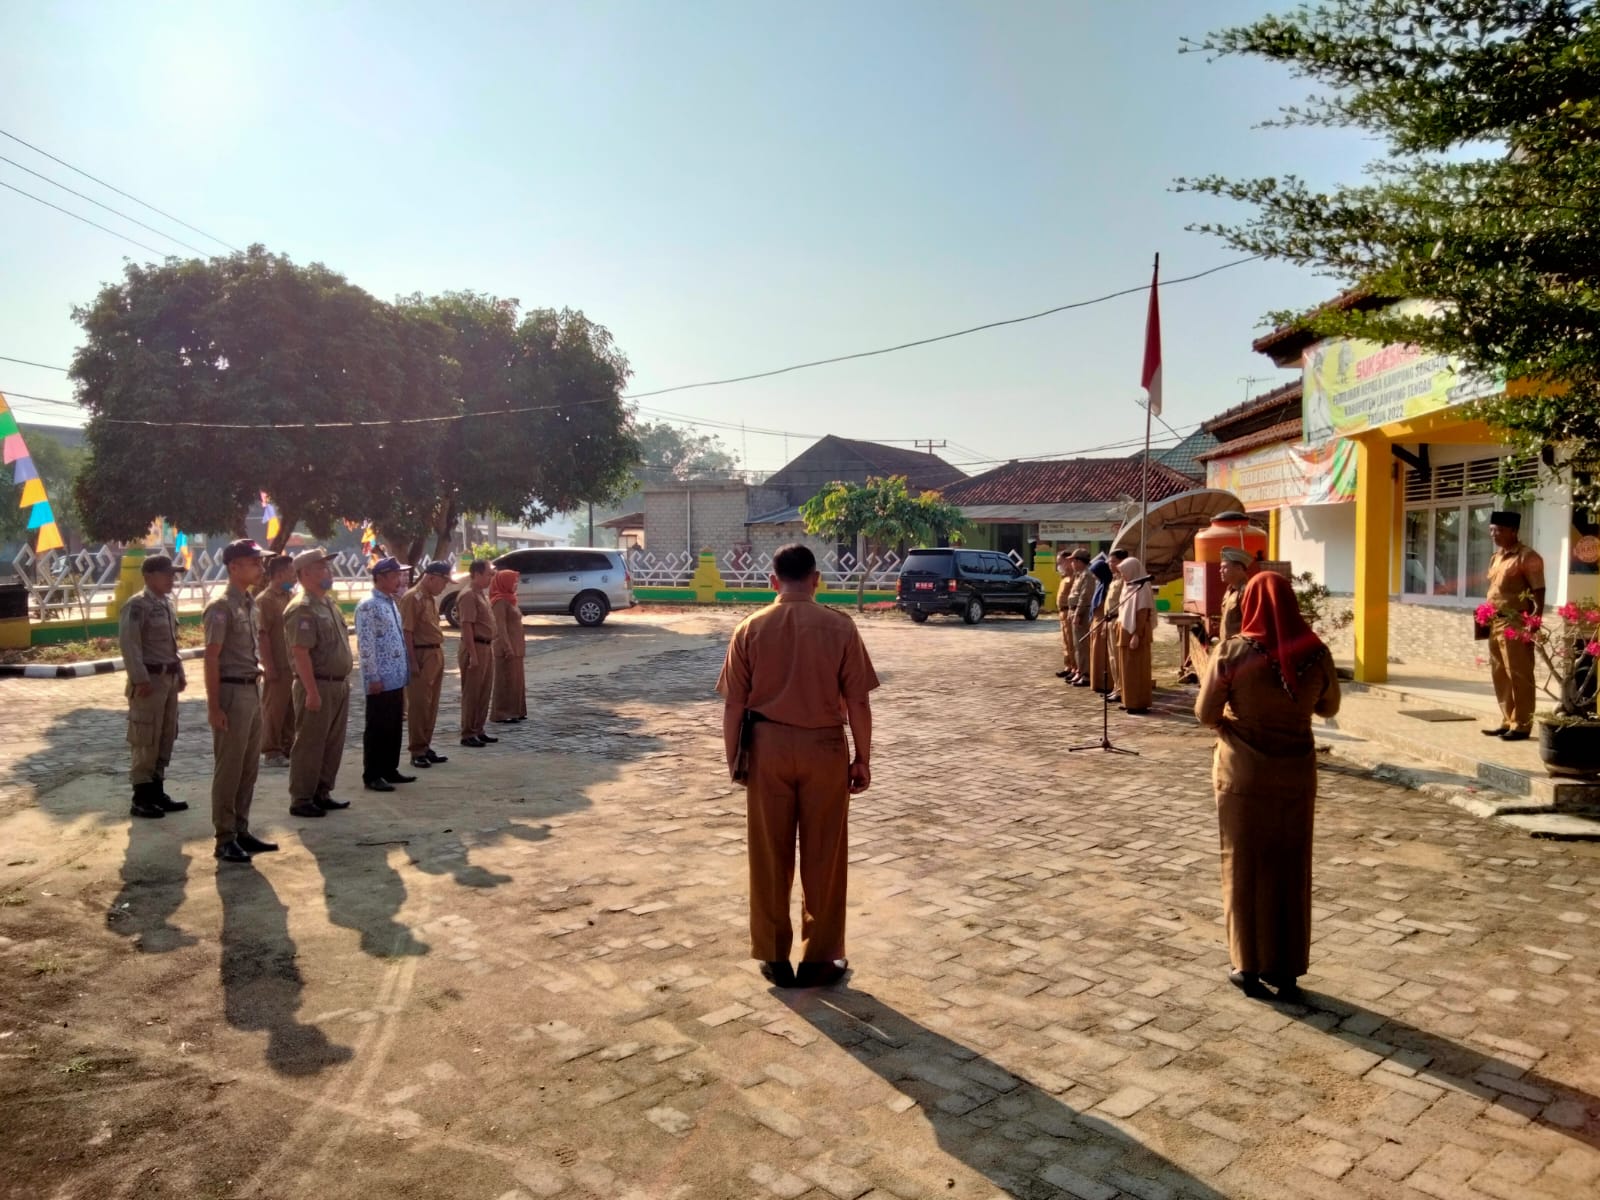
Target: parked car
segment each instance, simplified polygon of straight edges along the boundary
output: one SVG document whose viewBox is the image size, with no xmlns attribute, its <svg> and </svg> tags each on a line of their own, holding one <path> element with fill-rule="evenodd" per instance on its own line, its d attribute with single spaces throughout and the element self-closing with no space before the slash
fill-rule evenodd
<svg viewBox="0 0 1600 1200">
<path fill-rule="evenodd" d="M 919 624 L 935 613 L 961 615 L 967 624 L 977 624 L 988 612 L 1016 611 L 1030 621 L 1037 620 L 1044 602 L 1044 586 L 1040 580 L 1025 573 L 1009 556 L 997 552 L 949 548 L 910 550 L 898 580 L 898 606 Z"/>
<path fill-rule="evenodd" d="M 622 552 L 611 549 L 548 547 L 514 551 L 492 561 L 495 569 L 511 569 L 519 572 L 518 605 L 523 614 L 569 614 L 583 627 L 599 627 L 613 610 L 635 607 L 630 574 Z M 455 605 L 462 589 L 469 585 L 467 573 L 457 573 L 438 600 L 441 615 L 452 627 L 459 628 Z"/>
</svg>

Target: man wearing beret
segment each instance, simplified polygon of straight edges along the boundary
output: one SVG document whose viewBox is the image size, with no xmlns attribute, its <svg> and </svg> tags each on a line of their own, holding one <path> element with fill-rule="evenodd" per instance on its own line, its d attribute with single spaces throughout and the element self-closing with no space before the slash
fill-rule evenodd
<svg viewBox="0 0 1600 1200">
<path fill-rule="evenodd" d="M 399 607 L 395 597 L 405 583 L 405 570 L 396 558 L 386 556 L 372 565 L 374 592 L 356 607 L 355 620 L 358 652 L 365 689 L 365 725 L 363 737 L 363 785 L 370 791 L 391 792 L 395 784 L 413 782 L 416 777 L 398 772 L 403 736 L 405 690 L 412 670 Z"/>
<path fill-rule="evenodd" d="M 258 682 L 261 640 L 251 588 L 261 579 L 264 552 L 252 539 L 241 539 L 226 545 L 221 556 L 228 573 L 227 592 L 207 606 L 202 619 L 205 644 L 204 672 L 208 722 L 212 730 L 214 762 L 211 796 L 216 859 L 248 865 L 252 854 L 276 851 L 276 844 L 262 840 L 249 832 L 249 817 L 258 772 L 263 720 Z"/>
<path fill-rule="evenodd" d="M 1242 612 L 1240 605 L 1243 590 L 1252 572 L 1254 561 L 1249 552 L 1239 547 L 1229 546 L 1221 550 L 1220 577 L 1225 590 L 1221 601 L 1217 636 L 1213 639 L 1202 627 L 1195 630 L 1195 643 L 1191 650 L 1192 665 L 1196 675 L 1203 679 L 1210 660 L 1222 643 L 1239 635 L 1242 627 Z"/>
<path fill-rule="evenodd" d="M 449 563 L 435 560 L 425 568 L 419 580 L 399 601 L 403 629 L 411 662 L 411 677 L 407 687 L 406 700 L 410 760 L 413 767 L 425 769 L 448 761 L 446 756 L 436 754 L 431 746 L 445 671 L 444 642 L 437 600 L 451 579 Z"/>
<path fill-rule="evenodd" d="M 1543 617 L 1546 589 L 1542 557 L 1520 540 L 1521 515 L 1513 511 L 1494 511 L 1490 518 L 1490 534 L 1496 548 L 1487 573 L 1487 600 L 1498 613 L 1490 624 L 1490 656 L 1492 683 L 1504 718 L 1498 727 L 1481 731 L 1487 736 L 1496 736 L 1510 742 L 1529 739 L 1534 713 L 1535 671 L 1535 647 L 1526 637 L 1508 637 L 1508 631 L 1516 631 L 1511 617 L 1519 613 Z"/>
<path fill-rule="evenodd" d="M 127 679 L 125 691 L 129 706 L 127 738 L 131 753 L 132 816 L 161 819 L 166 813 L 187 810 L 187 803 L 170 799 L 164 792 L 164 779 L 177 733 L 178 695 L 186 688 L 186 679 L 178 653 L 178 620 L 170 595 L 180 569 L 165 553 L 146 556 L 141 568 L 145 589 L 122 605 L 119 617 L 119 636 Z"/>
<path fill-rule="evenodd" d="M 320 818 L 330 811 L 348 808 L 350 803 L 332 798 L 342 755 L 349 712 L 348 679 L 353 663 L 349 642 L 349 629 L 331 593 L 333 556 L 316 547 L 297 554 L 293 560 L 302 591 L 285 610 L 285 625 L 296 676 L 294 695 L 296 719 L 295 741 L 290 756 L 290 814 L 304 818 Z"/>
</svg>

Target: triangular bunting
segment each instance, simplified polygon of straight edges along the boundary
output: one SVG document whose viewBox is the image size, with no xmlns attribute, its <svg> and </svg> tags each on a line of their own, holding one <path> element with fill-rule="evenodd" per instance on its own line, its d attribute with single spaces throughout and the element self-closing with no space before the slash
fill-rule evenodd
<svg viewBox="0 0 1600 1200">
<path fill-rule="evenodd" d="M 53 521 L 39 528 L 34 550 L 36 554 L 43 554 L 51 550 L 64 549 L 64 544 L 57 524 Z"/>
<path fill-rule="evenodd" d="M 14 484 L 21 484 L 27 481 L 39 478 L 38 472 L 31 457 L 25 457 L 17 460 L 14 467 L 13 480 Z"/>
<path fill-rule="evenodd" d="M 25 508 L 48 500 L 42 480 L 32 479 L 25 482 L 21 498 L 19 502 L 19 508 Z"/>
<path fill-rule="evenodd" d="M 20 432 L 5 435 L 3 446 L 3 462 L 9 464 L 15 462 L 22 458 L 28 457 L 28 452 L 23 438 Z"/>
<path fill-rule="evenodd" d="M 20 432 L 14 414 L 4 407 L 3 402 L 0 402 L 0 439 Z"/>
<path fill-rule="evenodd" d="M 30 515 L 27 527 L 30 530 L 40 529 L 49 524 L 53 524 L 55 520 L 51 506 L 48 502 L 35 504 Z"/>
</svg>

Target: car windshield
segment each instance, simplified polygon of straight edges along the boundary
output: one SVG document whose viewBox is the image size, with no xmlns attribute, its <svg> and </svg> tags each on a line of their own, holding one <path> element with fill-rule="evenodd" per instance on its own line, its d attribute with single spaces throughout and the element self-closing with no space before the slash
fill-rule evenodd
<svg viewBox="0 0 1600 1200">
<path fill-rule="evenodd" d="M 933 574 L 947 576 L 953 574 L 954 556 L 950 551 L 913 551 L 908 556 L 902 570 L 902 574 Z"/>
</svg>

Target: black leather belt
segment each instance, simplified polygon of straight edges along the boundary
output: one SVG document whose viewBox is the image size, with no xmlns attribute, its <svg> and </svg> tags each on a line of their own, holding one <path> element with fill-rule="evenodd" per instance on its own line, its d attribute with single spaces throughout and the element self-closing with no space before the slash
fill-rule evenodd
<svg viewBox="0 0 1600 1200">
<path fill-rule="evenodd" d="M 443 643 L 435 644 L 417 645 L 413 648 L 419 652 L 427 650 L 443 650 Z"/>
<path fill-rule="evenodd" d="M 257 682 L 258 676 L 244 677 L 225 677 L 220 677 L 220 682 L 225 684 L 240 685 L 253 685 Z"/>
<path fill-rule="evenodd" d="M 493 645 L 493 639 L 486 639 L 474 637 L 474 641 L 478 644 L 485 645 Z"/>
<path fill-rule="evenodd" d="M 147 672 L 154 674 L 179 674 L 182 668 L 180 663 L 176 663 L 166 664 L 155 664 L 145 663 L 144 665 Z"/>
<path fill-rule="evenodd" d="M 317 674 L 313 678 L 318 681 L 329 682 L 343 682 L 349 677 L 343 676 L 336 677 Z"/>
</svg>

